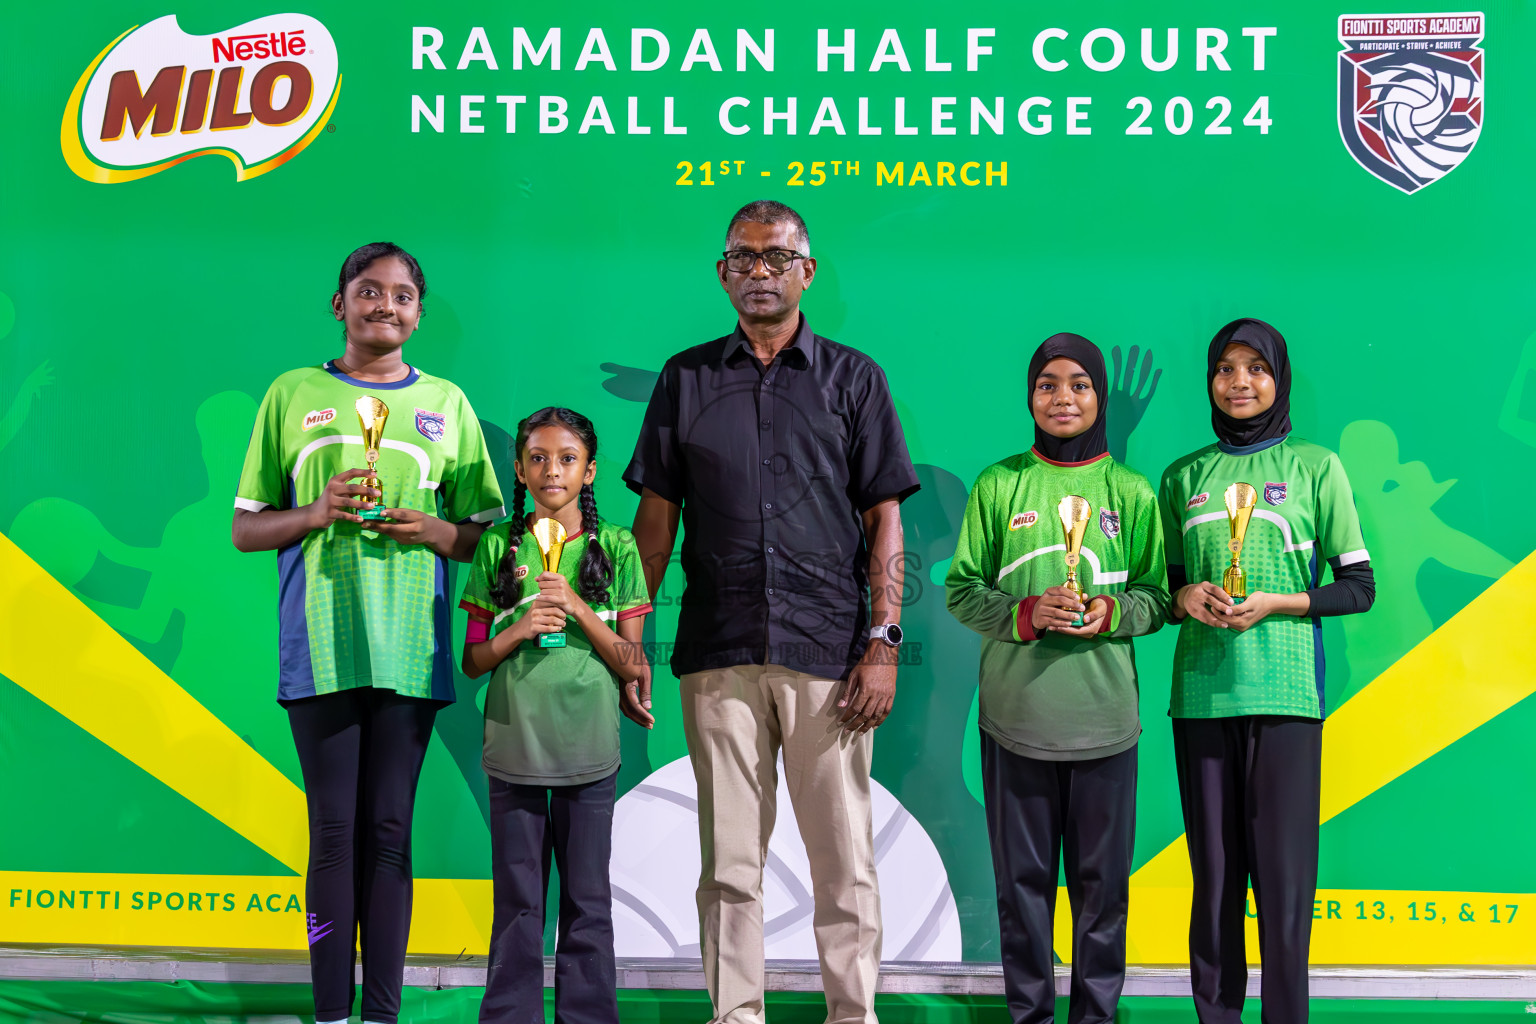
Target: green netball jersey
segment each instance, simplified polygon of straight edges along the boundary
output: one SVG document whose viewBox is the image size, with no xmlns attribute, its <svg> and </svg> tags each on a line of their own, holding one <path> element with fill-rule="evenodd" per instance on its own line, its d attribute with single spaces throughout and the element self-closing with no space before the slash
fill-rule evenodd
<svg viewBox="0 0 1536 1024">
<path fill-rule="evenodd" d="M 494 669 L 485 700 L 483 766 L 488 773 L 510 783 L 546 786 L 580 785 L 604 778 L 617 769 L 620 759 L 619 679 L 593 648 L 580 626 L 568 619 L 565 648 L 540 648 L 536 641 L 524 641 Z M 502 559 L 511 545 L 511 522 L 490 527 L 479 542 L 460 605 L 471 615 L 489 623 L 492 638 L 524 616 L 539 592 L 534 580 L 543 570 L 541 551 L 531 534 L 523 529 L 514 559 L 515 573 L 522 583 L 522 593 L 512 608 L 497 607 L 490 594 Z M 638 549 L 629 530 L 599 519 L 598 539 L 615 568 L 606 601 L 590 604 L 600 619 L 614 628 L 617 622 L 651 612 Z M 589 539 L 584 530 L 567 539 L 558 568 L 579 595 L 579 565 Z"/>
<path fill-rule="evenodd" d="M 350 377 L 330 363 L 285 372 L 270 386 L 258 413 L 234 504 L 248 511 L 301 508 L 317 499 L 335 473 L 367 465 L 355 402 L 372 395 L 388 407 L 377 467 L 384 505 L 421 511 L 452 522 L 488 522 L 503 516 L 502 499 L 478 421 L 465 395 L 452 383 L 412 369 L 402 381 L 375 384 Z M 349 521 L 337 521 L 279 552 L 279 700 L 288 700 L 363 686 L 392 689 L 408 696 L 454 700 L 446 561 L 425 545 L 404 545 Z"/>
<path fill-rule="evenodd" d="M 1086 463 L 1066 465 L 1049 461 L 1032 450 L 990 466 L 981 473 L 969 497 L 956 552 L 946 579 L 947 606 L 960 622 L 983 636 L 980 670 L 980 726 L 1004 748 L 1021 755 L 1044 760 L 1081 760 L 1109 756 L 1134 746 L 1140 733 L 1137 678 L 1131 637 L 1155 631 L 1163 624 L 1169 600 L 1156 498 L 1146 478 L 1106 455 Z M 1110 595 L 1116 604 L 1108 629 L 1094 638 L 1081 638 L 1049 632 L 1035 639 L 1023 617 L 1026 599 L 1066 581 L 1064 536 L 1056 513 L 1060 500 L 1069 494 L 1084 497 L 1093 508 L 1080 553 L 1079 580 L 1088 596 Z"/>
<path fill-rule="evenodd" d="M 1245 448 L 1214 444 L 1175 462 L 1164 474 L 1159 495 L 1169 566 L 1183 565 L 1188 582 L 1220 582 L 1231 560 L 1229 523 L 1223 496 L 1232 483 L 1247 482 L 1259 494 L 1240 554 L 1249 592 L 1296 593 L 1319 587 L 1323 561 L 1337 568 L 1368 559 L 1350 486 L 1337 454 L 1294 436 Z M 1175 655 L 1170 713 L 1173 717 L 1210 718 L 1263 714 L 1324 718 L 1324 660 L 1320 619 L 1273 614 L 1245 632 L 1208 627 L 1189 616 L 1181 623 Z"/>
</svg>

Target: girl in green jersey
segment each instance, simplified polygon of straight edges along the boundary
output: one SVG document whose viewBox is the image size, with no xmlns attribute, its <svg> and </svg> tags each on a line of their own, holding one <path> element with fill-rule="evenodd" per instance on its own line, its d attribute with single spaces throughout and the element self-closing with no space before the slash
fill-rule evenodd
<svg viewBox="0 0 1536 1024">
<path fill-rule="evenodd" d="M 1035 422 L 1034 447 L 983 470 L 972 491 L 946 584 L 948 607 L 960 622 L 984 636 L 979 679 L 984 798 L 996 878 L 1005 988 L 1013 1024 L 1044 1024 L 1054 1019 L 1053 922 L 1059 862 L 1063 860 L 1074 921 L 1070 1020 L 1090 1024 L 1113 1021 L 1124 978 L 1128 884 L 1133 846 L 1139 722 L 1137 682 L 1131 637 L 1153 632 L 1163 623 L 1168 598 L 1155 496 L 1146 478 L 1109 457 L 1101 402 L 1107 393 L 1103 356 L 1091 342 L 1074 334 L 1057 334 L 1040 346 L 1029 364 L 1030 406 Z M 1079 578 L 1090 595 L 1084 603 L 1067 586 L 1058 503 L 1073 494 L 1092 506 L 1080 551 Z"/>
<path fill-rule="evenodd" d="M 561 876 L 555 973 L 555 1019 L 598 1024 L 618 1024 L 609 862 L 620 750 L 619 712 L 650 729 L 649 670 L 640 643 L 645 615 L 651 611 L 637 547 L 629 531 L 599 518 L 592 485 L 596 470 L 597 440 L 591 421 L 570 409 L 546 408 L 520 422 L 516 437 L 516 480 L 512 519 L 489 529 L 480 540 L 461 605 L 470 615 L 462 665 L 471 678 L 493 673 L 485 698 L 483 765 L 489 777 L 494 905 L 488 976 L 479 1017 L 485 1024 L 544 1020 L 543 937 L 551 855 Z M 566 539 L 554 569 L 546 570 L 535 526 L 548 518 L 560 524 Z M 544 647 L 540 637 L 565 632 L 560 646 Z M 525 516 L 525 498 L 533 495 L 533 514 Z"/>
<path fill-rule="evenodd" d="M 438 709 L 454 700 L 449 611 L 440 594 L 448 560 L 468 561 L 486 523 L 502 516 L 502 499 L 475 414 L 460 389 L 403 361 L 403 347 L 420 325 L 427 284 L 417 260 L 395 244 L 365 244 L 345 258 L 332 302 L 332 316 L 344 325 L 345 352 L 333 361 L 288 371 L 270 385 L 255 423 L 235 500 L 232 540 L 240 551 L 276 550 L 280 584 L 278 700 L 287 711 L 303 776 L 310 833 L 305 907 L 316 1021 L 347 1021 L 354 1002 L 354 965 L 360 935 L 362 951 L 362 1017 L 371 1024 L 396 1024 L 412 906 L 411 827 L 417 785 Z M 386 406 L 374 472 L 360 467 L 365 451 L 357 402 Z M 363 518 L 377 503 L 388 506 L 386 519 Z"/>
<path fill-rule="evenodd" d="M 1322 720 L 1325 714 L 1320 616 L 1365 611 L 1374 597 L 1374 582 L 1347 478 L 1335 453 L 1294 436 L 1289 418 L 1290 362 L 1282 335 L 1262 321 L 1242 318 L 1223 327 L 1209 345 L 1207 384 L 1217 442 L 1175 462 L 1163 475 L 1160 498 L 1173 597 L 1171 620 L 1180 622 L 1170 710 L 1194 888 L 1190 935 L 1192 988 L 1199 1020 L 1207 1024 L 1238 1023 L 1247 982 L 1244 922 L 1249 880 L 1254 890 L 1263 960 L 1261 995 L 1264 1024 L 1293 1024 L 1307 1020 L 1309 939 L 1317 870 Z M 1227 491 L 1243 483 L 1251 486 L 1253 503 L 1239 554 L 1248 593 L 1238 602 L 1219 583 L 1232 559 Z M 1320 585 L 1322 563 L 1332 567 L 1333 583 Z"/>
</svg>

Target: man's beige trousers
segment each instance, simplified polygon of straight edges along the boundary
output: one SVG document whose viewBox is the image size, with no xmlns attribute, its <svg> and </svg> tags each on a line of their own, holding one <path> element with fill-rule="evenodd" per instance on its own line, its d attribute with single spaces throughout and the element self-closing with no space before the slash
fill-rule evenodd
<svg viewBox="0 0 1536 1024">
<path fill-rule="evenodd" d="M 881 948 L 880 901 L 874 861 L 870 797 L 872 733 L 854 734 L 842 730 L 836 705 L 844 684 L 773 665 L 748 665 L 683 675 L 681 693 L 685 734 L 697 784 L 702 861 L 698 900 L 704 973 L 717 1024 L 764 1024 L 763 869 L 776 814 L 777 756 L 782 748 L 788 792 L 809 859 L 815 908 L 813 921 L 830 1024 L 872 1024 Z"/>
</svg>

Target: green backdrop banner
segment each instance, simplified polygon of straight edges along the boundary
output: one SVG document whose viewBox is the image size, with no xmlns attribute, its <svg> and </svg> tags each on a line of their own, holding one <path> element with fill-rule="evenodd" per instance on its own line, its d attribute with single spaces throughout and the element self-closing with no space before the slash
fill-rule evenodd
<svg viewBox="0 0 1536 1024">
<path fill-rule="evenodd" d="M 1536 499 L 1536 322 L 1530 288 L 1534 137 L 1517 105 L 1536 91 L 1531 5 L 1504 1 L 1475 12 L 1260 3 L 930 5 L 837 3 L 751 16 L 620 3 L 481 5 L 314 2 L 298 13 L 246 1 L 140 6 L 88 2 L 14 9 L 0 45 L 9 130 L 0 213 L 0 769 L 0 926 L 11 940 L 303 947 L 304 817 L 300 773 L 276 689 L 276 575 L 272 555 L 239 555 L 228 541 L 232 497 L 259 396 L 279 372 L 341 353 L 328 303 L 342 256 L 360 243 L 389 238 L 421 258 L 431 290 L 408 360 L 463 386 L 509 481 L 508 432 L 537 406 L 565 404 L 592 417 L 603 441 L 596 490 L 604 516 L 627 523 L 635 503 L 620 481 L 657 370 L 671 352 L 730 331 L 734 315 L 712 274 L 730 213 L 751 198 L 781 198 L 808 220 L 821 270 L 803 306 L 816 331 L 871 353 L 886 370 L 924 488 L 905 504 L 908 660 L 874 757 L 889 957 L 995 959 L 998 927 L 976 774 L 976 638 L 947 615 L 941 589 L 969 484 L 983 467 L 1030 444 L 1023 375 L 1030 350 L 1057 330 L 1086 334 L 1110 356 L 1110 449 L 1149 477 L 1209 440 L 1203 347 L 1218 325 L 1243 314 L 1274 322 L 1292 343 L 1296 432 L 1338 451 L 1352 479 L 1379 588 L 1370 614 L 1325 622 L 1328 668 L 1321 874 L 1312 955 L 1317 962 L 1511 963 L 1535 954 L 1535 673 L 1536 525 L 1519 511 Z M 620 954 L 695 956 L 693 811 L 675 681 L 662 661 L 653 734 L 626 727 L 615 863 Z M 439 717 L 415 819 L 416 950 L 484 950 L 491 917 L 477 683 L 459 678 L 460 702 Z M 1173 630 L 1137 641 L 1144 718 L 1130 956 L 1145 963 L 1184 960 L 1189 884 L 1166 713 Z M 768 882 L 770 956 L 813 956 L 804 855 L 785 813 Z M 673 638 L 681 572 L 671 570 L 646 632 L 662 646 Z"/>
</svg>

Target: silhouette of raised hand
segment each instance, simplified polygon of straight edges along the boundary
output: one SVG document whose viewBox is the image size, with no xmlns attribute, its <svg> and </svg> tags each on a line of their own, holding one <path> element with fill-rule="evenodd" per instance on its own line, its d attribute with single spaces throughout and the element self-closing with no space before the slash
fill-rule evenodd
<svg viewBox="0 0 1536 1024">
<path fill-rule="evenodd" d="M 600 370 L 613 375 L 607 380 L 603 381 L 602 386 L 610 393 L 625 400 L 643 403 L 648 403 L 660 372 L 608 362 L 600 363 Z"/>
<path fill-rule="evenodd" d="M 30 373 L 24 380 L 10 407 L 0 419 L 0 448 L 4 447 L 15 435 L 28 414 L 33 400 L 40 395 L 43 389 L 53 383 L 54 379 L 50 363 L 45 360 Z"/>
<path fill-rule="evenodd" d="M 1118 461 L 1125 462 L 1128 439 L 1142 419 L 1156 392 L 1162 372 L 1160 368 L 1153 371 L 1153 352 L 1148 348 L 1143 354 L 1139 346 L 1133 344 L 1122 364 L 1122 349 L 1117 345 L 1112 348 L 1112 373 L 1107 405 L 1107 440 L 1110 453 Z"/>
<path fill-rule="evenodd" d="M 1510 386 L 1500 412 L 1499 425 L 1507 433 L 1528 445 L 1536 447 L 1536 334 L 1532 334 L 1525 342 L 1517 367 L 1511 375 Z"/>
</svg>

